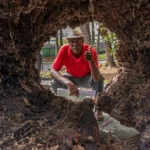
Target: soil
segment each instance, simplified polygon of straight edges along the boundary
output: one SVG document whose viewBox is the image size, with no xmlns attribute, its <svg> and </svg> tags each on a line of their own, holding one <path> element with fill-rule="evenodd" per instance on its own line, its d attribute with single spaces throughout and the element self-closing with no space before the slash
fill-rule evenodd
<svg viewBox="0 0 150 150">
<path fill-rule="evenodd" d="M 20 86 L 18 85 L 11 84 L 10 89 L 6 91 L 0 88 L 0 123 L 0 132 L 1 142 L 0 149 L 5 150 L 5 149 L 9 150 L 38 149 L 43 150 L 47 149 L 51 149 L 58 150 L 56 149 L 66 150 L 66 148 L 76 150 L 77 148 L 89 150 L 92 149 L 97 150 L 98 148 L 96 143 L 100 143 L 100 141 L 97 123 L 95 119 L 94 114 L 91 108 L 92 105 L 86 102 L 76 102 L 76 103 L 65 98 L 56 97 L 53 93 L 39 85 L 32 82 L 31 85 L 26 85 L 24 79 L 24 82 L 20 82 Z M 101 67 L 101 71 L 105 77 L 108 77 L 106 70 L 112 71 L 113 76 L 116 72 L 116 70 L 112 68 L 110 69 Z M 11 78 L 8 78 L 6 82 L 10 82 Z"/>
<path fill-rule="evenodd" d="M 65 150 L 70 149 L 75 150 L 77 149 L 73 147 L 78 147 L 82 149 L 85 147 L 89 147 L 89 150 L 92 149 L 96 150 L 99 148 L 92 148 L 97 146 L 95 142 L 98 136 L 98 127 L 91 108 L 91 103 L 90 105 L 86 102 L 74 102 L 62 97 L 57 97 L 49 91 L 45 89 L 31 88 L 29 86 L 25 86 L 22 82 L 22 91 L 20 88 L 14 87 L 9 91 L 5 92 L 0 89 L 0 97 L 1 95 L 0 104 L 0 137 L 1 141 L 0 148 L 2 150 L 37 150 Z"/>
<path fill-rule="evenodd" d="M 43 57 L 43 62 L 53 62 L 55 59 L 55 57 Z"/>
<path fill-rule="evenodd" d="M 142 131 L 141 136 L 143 136 L 143 126 L 145 126 L 145 137 L 140 142 L 140 149 L 143 149 L 150 144 L 144 141 L 150 141 L 149 134 L 146 130 L 150 120 L 150 61 L 150 46 L 149 35 L 150 28 L 149 15 L 149 1 L 118 0 L 114 1 L 110 0 L 106 1 L 84 1 L 86 0 L 79 1 L 75 0 L 69 1 L 61 0 L 49 1 L 51 0 L 21 1 L 18 0 L 14 1 L 0 1 L 0 31 L 2 31 L 0 37 L 0 125 L 0 129 L 1 145 L 0 149 L 5 150 L 13 149 L 16 150 L 27 150 L 34 146 L 39 146 L 31 149 L 41 149 L 38 147 L 45 144 L 44 150 L 49 149 L 53 149 L 68 150 L 72 147 L 79 147 L 81 143 L 86 150 L 92 142 L 87 142 L 82 134 L 79 142 L 73 142 L 74 132 L 78 132 L 81 126 L 80 117 L 81 110 L 79 104 L 71 103 L 52 95 L 51 92 L 45 91 L 40 85 L 40 77 L 35 65 L 37 55 L 44 42 L 48 40 L 50 36 L 56 36 L 57 30 L 69 26 L 73 28 L 82 24 L 96 20 L 103 23 L 105 27 L 116 33 L 118 40 L 118 47 L 116 51 L 116 58 L 119 64 L 124 67 L 112 84 L 98 97 L 98 107 L 103 111 L 109 113 L 113 111 L 112 115 L 123 124 L 137 128 L 139 132 Z M 22 147 L 18 148 L 14 139 L 24 141 L 26 147 L 28 142 L 29 148 Z M 23 138 L 31 134 L 33 138 L 30 141 L 29 138 Z M 32 134 L 34 130 L 39 132 L 39 134 Z M 73 111 L 75 107 L 79 114 Z M 61 130 L 57 130 L 59 125 L 61 125 Z M 5 148 L 12 144 L 11 148 Z M 30 119 L 31 123 L 26 124 Z M 32 125 L 36 125 L 37 127 L 32 127 Z M 66 134 L 60 134 L 61 131 Z M 40 121 L 37 122 L 38 116 Z M 64 129 L 69 126 L 68 130 Z M 63 118 L 65 120 L 62 124 Z M 77 145 L 73 146 L 72 143 Z M 57 128 L 54 127 L 56 124 Z M 59 105 L 62 101 L 63 103 Z M 90 149 L 95 150 L 95 148 Z M 134 150 L 134 148 L 129 148 Z"/>
<path fill-rule="evenodd" d="M 103 76 L 107 82 L 108 84 L 110 82 L 117 73 L 119 71 L 119 67 L 118 66 L 112 67 L 105 67 L 105 65 L 104 63 L 101 67 L 100 65 L 100 72 Z"/>
</svg>

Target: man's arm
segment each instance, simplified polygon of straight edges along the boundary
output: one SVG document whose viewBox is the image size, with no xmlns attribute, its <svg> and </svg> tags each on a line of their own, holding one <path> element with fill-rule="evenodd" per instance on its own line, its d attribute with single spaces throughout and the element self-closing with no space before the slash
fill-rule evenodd
<svg viewBox="0 0 150 150">
<path fill-rule="evenodd" d="M 59 72 L 54 69 L 51 69 L 50 74 L 52 78 L 63 84 L 67 86 L 67 85 L 69 81 L 68 79 L 62 76 Z"/>
<path fill-rule="evenodd" d="M 100 73 L 100 72 L 93 57 L 92 53 L 90 50 L 86 52 L 84 56 L 85 56 L 85 58 L 89 63 L 91 71 L 91 75 L 94 81 L 99 81 L 101 76 Z"/>
<path fill-rule="evenodd" d="M 68 95 L 72 95 L 78 97 L 79 96 L 79 92 L 76 85 L 68 79 L 62 76 L 59 72 L 54 69 L 51 69 L 50 74 L 52 78 L 63 84 L 67 86 L 69 91 L 70 91 L 70 94 Z"/>
<path fill-rule="evenodd" d="M 100 72 L 94 61 L 95 60 L 89 62 L 91 70 L 91 75 L 94 81 L 99 81 L 100 79 Z"/>
</svg>

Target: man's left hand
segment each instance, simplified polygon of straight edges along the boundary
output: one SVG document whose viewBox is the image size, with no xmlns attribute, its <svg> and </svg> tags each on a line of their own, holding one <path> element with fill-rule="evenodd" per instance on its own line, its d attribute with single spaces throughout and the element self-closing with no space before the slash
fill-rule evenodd
<svg viewBox="0 0 150 150">
<path fill-rule="evenodd" d="M 84 57 L 87 61 L 91 62 L 95 61 L 93 59 L 92 52 L 90 51 L 86 51 L 84 55 Z"/>
</svg>

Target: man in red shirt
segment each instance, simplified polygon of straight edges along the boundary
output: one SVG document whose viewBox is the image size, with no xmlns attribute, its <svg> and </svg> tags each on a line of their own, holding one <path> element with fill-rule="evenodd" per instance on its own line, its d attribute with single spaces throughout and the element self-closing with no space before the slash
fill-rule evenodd
<svg viewBox="0 0 150 150">
<path fill-rule="evenodd" d="M 84 36 L 79 30 L 75 29 L 73 29 L 71 35 L 65 38 L 68 40 L 68 44 L 63 45 L 59 51 L 58 55 L 53 63 L 52 68 L 50 73 L 52 78 L 53 78 L 52 83 L 52 88 L 55 94 L 57 94 L 57 88 L 66 88 L 70 91 L 70 95 L 78 97 L 79 96 L 79 92 L 78 87 L 82 87 L 91 88 L 96 91 L 96 96 L 98 92 L 101 92 L 103 88 L 103 82 L 104 78 L 100 75 L 98 64 L 97 53 L 95 49 L 85 44 L 84 43 Z M 67 74 L 63 75 L 59 74 L 60 69 L 64 66 L 66 67 Z"/>
</svg>

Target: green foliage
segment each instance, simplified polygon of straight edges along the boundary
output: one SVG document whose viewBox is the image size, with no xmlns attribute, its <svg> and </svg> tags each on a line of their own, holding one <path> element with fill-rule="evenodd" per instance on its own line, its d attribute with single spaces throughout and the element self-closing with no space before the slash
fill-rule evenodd
<svg viewBox="0 0 150 150">
<path fill-rule="evenodd" d="M 103 38 L 103 41 L 110 42 L 111 44 L 111 49 L 109 49 L 110 53 L 111 54 L 115 53 L 114 52 L 117 48 L 118 43 L 115 33 L 113 33 L 109 31 L 107 35 Z"/>
<path fill-rule="evenodd" d="M 67 39 L 63 39 L 63 44 L 67 44 L 68 43 Z"/>
<path fill-rule="evenodd" d="M 111 48 L 109 50 L 111 55 L 114 53 L 117 48 L 118 44 L 118 41 L 115 33 L 111 32 L 101 24 L 100 27 L 100 31 L 102 34 L 101 33 L 103 42 L 106 42 L 111 44 Z"/>
</svg>

